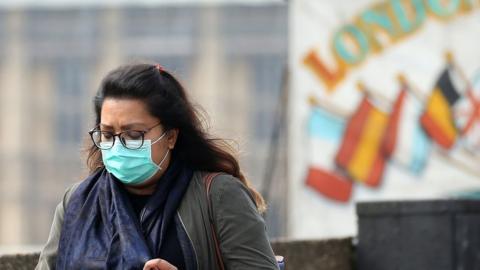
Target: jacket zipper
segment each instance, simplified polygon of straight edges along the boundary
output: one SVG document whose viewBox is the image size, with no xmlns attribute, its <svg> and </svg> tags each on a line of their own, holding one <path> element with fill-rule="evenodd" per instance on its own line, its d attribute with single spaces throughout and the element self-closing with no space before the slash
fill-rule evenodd
<svg viewBox="0 0 480 270">
<path fill-rule="evenodd" d="M 195 247 L 192 241 L 187 229 L 186 228 L 182 219 L 178 211 L 177 210 L 177 215 L 182 226 L 190 242 L 190 244 L 193 250 L 195 258 L 196 264 L 196 269 L 199 269 L 197 253 L 195 249 Z"/>
</svg>

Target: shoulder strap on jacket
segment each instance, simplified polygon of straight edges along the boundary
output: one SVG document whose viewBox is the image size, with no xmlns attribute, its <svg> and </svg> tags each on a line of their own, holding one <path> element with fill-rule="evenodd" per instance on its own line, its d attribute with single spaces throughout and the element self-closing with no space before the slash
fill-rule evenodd
<svg viewBox="0 0 480 270">
<path fill-rule="evenodd" d="M 225 269 L 222 257 L 218 240 L 214 224 L 212 205 L 210 198 L 210 193 L 211 185 L 215 177 L 221 173 L 206 173 L 204 177 L 204 182 L 206 191 L 206 195 L 207 199 L 210 224 L 212 232 L 213 239 L 215 244 L 215 248 L 216 258 L 219 269 L 224 270 L 226 270 Z"/>
</svg>

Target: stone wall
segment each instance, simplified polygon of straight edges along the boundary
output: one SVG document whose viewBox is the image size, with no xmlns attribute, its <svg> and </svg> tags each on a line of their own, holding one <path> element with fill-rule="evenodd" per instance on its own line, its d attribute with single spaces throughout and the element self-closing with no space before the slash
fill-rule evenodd
<svg viewBox="0 0 480 270">
<path fill-rule="evenodd" d="M 276 255 L 284 256 L 287 270 L 349 270 L 353 269 L 352 264 L 353 255 L 352 242 L 352 238 L 345 238 L 343 239 L 309 240 L 301 241 L 276 241 L 272 243 L 272 246 Z"/>
<path fill-rule="evenodd" d="M 39 253 L 32 253 L 30 254 L 26 254 L 6 255 L 0 256 L 0 269 L 3 270 L 30 270 L 34 269 L 37 263 L 39 255 Z"/>
<path fill-rule="evenodd" d="M 276 255 L 280 255 L 285 257 L 286 266 L 286 270 L 351 270 L 353 254 L 352 249 L 352 238 L 345 238 L 343 239 L 311 240 L 299 241 L 273 241 L 272 246 Z M 27 270 L 34 269 L 38 259 L 39 253 L 34 253 L 30 254 L 26 254 L 8 255 L 0 256 L 0 270 Z"/>
</svg>

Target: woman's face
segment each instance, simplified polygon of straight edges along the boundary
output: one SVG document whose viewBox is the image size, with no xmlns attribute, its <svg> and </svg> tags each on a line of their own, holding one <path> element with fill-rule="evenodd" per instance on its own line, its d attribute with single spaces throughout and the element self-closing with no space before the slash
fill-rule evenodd
<svg viewBox="0 0 480 270">
<path fill-rule="evenodd" d="M 103 103 L 101 111 L 101 116 L 100 129 L 117 133 L 127 130 L 133 130 L 146 131 L 152 127 L 155 127 L 145 134 L 145 140 L 156 141 L 165 131 L 163 125 L 157 125 L 161 121 L 149 113 L 146 106 L 143 101 L 132 99 L 126 99 L 106 98 Z M 152 160 L 158 165 L 165 156 L 167 151 L 174 148 L 178 133 L 178 130 L 174 129 L 167 132 L 164 137 L 152 145 Z M 162 170 L 160 170 L 148 180 L 136 185 L 138 187 L 149 186 L 157 182 L 170 163 L 171 153 L 169 153 L 162 164 Z M 118 137 L 115 137 L 116 143 L 118 143 Z"/>
</svg>

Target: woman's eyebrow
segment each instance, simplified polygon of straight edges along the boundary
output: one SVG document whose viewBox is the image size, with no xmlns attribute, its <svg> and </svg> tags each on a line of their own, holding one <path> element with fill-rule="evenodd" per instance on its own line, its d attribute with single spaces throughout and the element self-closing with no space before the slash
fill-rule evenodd
<svg viewBox="0 0 480 270">
<path fill-rule="evenodd" d="M 143 123 L 138 122 L 134 122 L 132 123 L 126 124 L 119 127 L 123 130 L 127 130 L 136 127 L 141 127 L 141 128 L 145 127 L 145 124 Z M 113 129 L 113 126 L 101 123 L 100 125 L 102 128 L 109 129 Z"/>
<path fill-rule="evenodd" d="M 109 129 L 113 129 L 113 127 L 112 126 L 101 123 L 100 124 L 99 126 L 102 128 Z"/>
<path fill-rule="evenodd" d="M 123 130 L 127 130 L 135 127 L 142 127 L 142 128 L 146 126 L 144 123 L 136 122 L 132 123 L 131 123 L 124 125 L 123 124 L 120 128 Z"/>
</svg>

